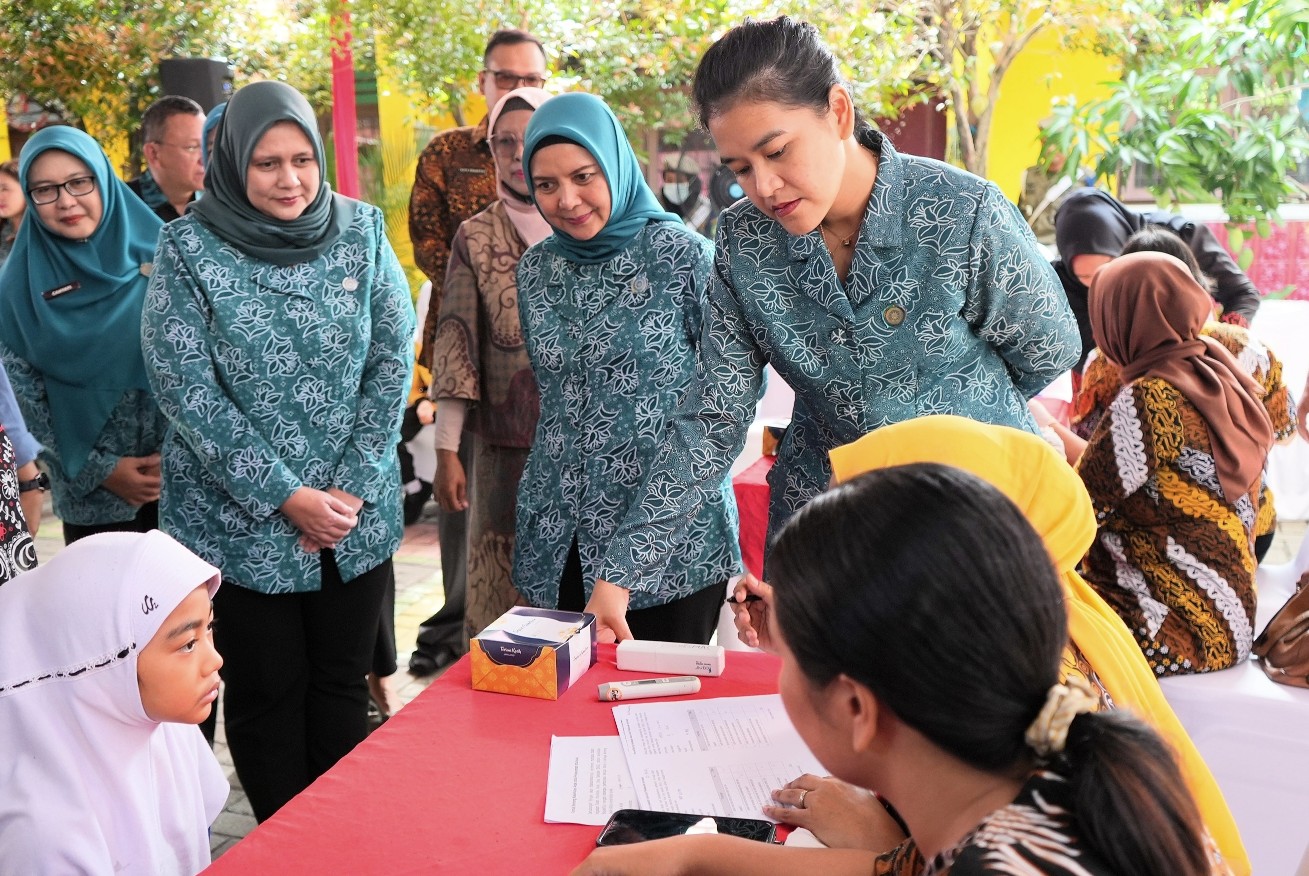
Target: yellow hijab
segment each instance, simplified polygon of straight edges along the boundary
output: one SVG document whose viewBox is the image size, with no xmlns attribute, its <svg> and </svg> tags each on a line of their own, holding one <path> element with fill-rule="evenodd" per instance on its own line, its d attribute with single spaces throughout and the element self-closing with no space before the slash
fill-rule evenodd
<svg viewBox="0 0 1309 876">
<path fill-rule="evenodd" d="M 1128 708 L 1150 724 L 1172 745 L 1205 823 L 1233 874 L 1248 876 L 1251 867 L 1234 820 L 1214 778 L 1164 696 L 1140 649 L 1120 618 L 1076 572 L 1076 566 L 1092 543 L 1097 530 L 1092 504 L 1081 479 L 1057 452 L 1041 438 L 1011 427 L 990 425 L 951 415 L 932 415 L 887 426 L 829 452 L 835 481 L 841 482 L 873 469 L 919 462 L 932 462 L 956 466 L 983 478 L 1015 502 L 1044 540 L 1065 585 L 1071 637 L 1117 706 Z"/>
</svg>

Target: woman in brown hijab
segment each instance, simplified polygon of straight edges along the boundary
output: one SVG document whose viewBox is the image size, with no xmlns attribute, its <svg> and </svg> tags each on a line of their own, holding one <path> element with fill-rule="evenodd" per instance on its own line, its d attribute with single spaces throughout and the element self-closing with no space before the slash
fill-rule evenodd
<svg viewBox="0 0 1309 876">
<path fill-rule="evenodd" d="M 1225 669 L 1247 658 L 1252 644 L 1255 601 L 1252 536 L 1267 453 L 1273 442 L 1272 426 L 1260 400 L 1263 389 L 1244 373 L 1227 349 L 1200 334 L 1212 303 L 1183 262 L 1162 253 L 1143 252 L 1121 257 L 1097 271 L 1091 286 L 1090 317 L 1099 351 L 1121 368 L 1124 384 L 1091 437 L 1078 468 L 1094 502 L 1099 530 L 1084 563 L 1083 576 L 1125 620 L 1157 676 Z"/>
</svg>

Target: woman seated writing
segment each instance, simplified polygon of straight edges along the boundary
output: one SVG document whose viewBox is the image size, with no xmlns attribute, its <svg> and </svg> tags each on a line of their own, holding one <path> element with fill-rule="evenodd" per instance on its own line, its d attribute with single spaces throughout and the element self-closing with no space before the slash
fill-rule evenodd
<svg viewBox="0 0 1309 876">
<path fill-rule="evenodd" d="M 888 853 L 801 849 L 823 873 L 1165 873 L 1211 874 L 1200 818 L 1167 747 L 1150 729 L 1124 712 L 1095 712 L 1099 699 L 1083 680 L 1058 681 L 1069 628 L 1060 583 L 1043 544 L 1014 504 L 975 476 L 947 466 L 923 463 L 872 471 L 815 499 L 786 525 L 772 554 L 776 617 L 773 631 L 782 662 L 779 686 L 787 712 L 810 748 L 834 775 L 859 787 L 877 788 L 908 824 L 911 837 Z M 698 835 L 648 845 L 597 850 L 578 872 L 750 872 L 762 844 Z"/>
</svg>

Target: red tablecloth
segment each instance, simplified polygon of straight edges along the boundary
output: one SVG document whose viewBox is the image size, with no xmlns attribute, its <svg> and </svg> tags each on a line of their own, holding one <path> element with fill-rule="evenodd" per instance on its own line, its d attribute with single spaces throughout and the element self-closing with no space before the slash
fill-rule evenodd
<svg viewBox="0 0 1309 876">
<path fill-rule="evenodd" d="M 762 578 L 768 524 L 769 502 L 769 490 L 767 476 L 776 458 L 772 456 L 763 456 L 747 468 L 738 473 L 732 480 L 740 521 L 739 541 L 745 567 L 757 577 Z"/>
<path fill-rule="evenodd" d="M 653 676 L 616 670 L 613 646 L 601 646 L 599 662 L 556 702 L 471 690 L 468 657 L 464 658 L 336 766 L 207 869 L 208 874 L 305 874 L 566 873 L 591 851 L 600 827 L 545 823 L 543 818 L 551 736 L 616 735 L 610 704 L 596 700 L 596 685 L 607 681 Z M 723 677 L 704 679 L 698 698 L 774 693 L 779 662 L 770 655 L 731 651 Z"/>
</svg>

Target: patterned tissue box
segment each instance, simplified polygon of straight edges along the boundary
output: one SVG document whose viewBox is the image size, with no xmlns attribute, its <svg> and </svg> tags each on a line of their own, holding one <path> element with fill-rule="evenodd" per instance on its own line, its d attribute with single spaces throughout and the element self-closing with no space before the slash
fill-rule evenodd
<svg viewBox="0 0 1309 876">
<path fill-rule="evenodd" d="M 513 607 L 474 638 L 470 648 L 472 687 L 476 689 L 544 699 L 555 700 L 584 674 L 597 660 L 597 642 L 594 615 L 524 607 Z"/>
</svg>

